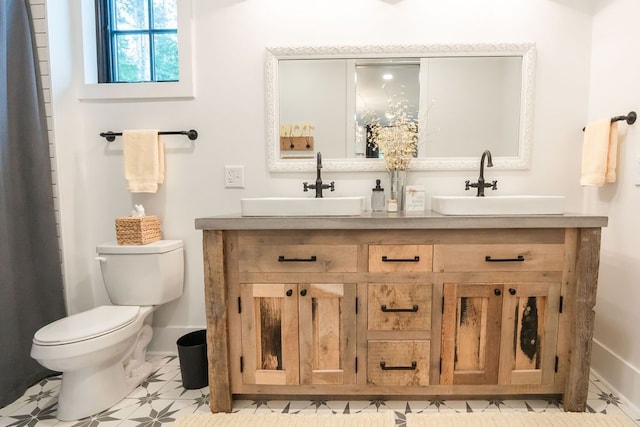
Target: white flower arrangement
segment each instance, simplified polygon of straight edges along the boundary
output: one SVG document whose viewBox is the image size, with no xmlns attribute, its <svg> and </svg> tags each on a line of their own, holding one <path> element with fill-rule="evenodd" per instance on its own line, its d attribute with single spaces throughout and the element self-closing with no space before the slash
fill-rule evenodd
<svg viewBox="0 0 640 427">
<path fill-rule="evenodd" d="M 399 170 L 408 170 L 411 159 L 417 155 L 418 141 L 419 141 L 418 122 L 413 116 L 410 110 L 407 100 L 401 97 L 398 99 L 391 96 L 388 100 L 388 109 L 384 115 L 387 120 L 386 124 L 382 124 L 380 117 L 373 116 L 369 124 L 370 140 L 374 146 L 383 156 L 388 171 Z"/>
</svg>

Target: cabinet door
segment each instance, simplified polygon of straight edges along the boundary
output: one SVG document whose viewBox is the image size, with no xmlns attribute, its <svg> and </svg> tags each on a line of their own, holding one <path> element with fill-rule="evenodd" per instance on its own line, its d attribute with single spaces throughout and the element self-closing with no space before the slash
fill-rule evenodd
<svg viewBox="0 0 640 427">
<path fill-rule="evenodd" d="M 504 289 L 499 384 L 553 384 L 555 377 L 555 363 L 559 313 L 560 283 L 526 283 L 505 285 Z"/>
<path fill-rule="evenodd" d="M 442 323 L 442 351 L 441 384 L 496 384 L 498 379 L 498 365 L 502 303 L 502 285 L 484 284 L 458 284 L 446 283 L 443 290 L 444 294 L 444 301 Z"/>
<path fill-rule="evenodd" d="M 244 384 L 263 384 L 274 385 L 299 384 L 298 325 L 297 285 L 275 284 L 240 284 L 242 308 L 241 312 L 242 334 L 243 380 Z"/>
<path fill-rule="evenodd" d="M 356 380 L 355 369 L 355 285 L 333 284 L 300 284 L 298 300 L 299 320 L 300 384 L 354 384 Z"/>
</svg>

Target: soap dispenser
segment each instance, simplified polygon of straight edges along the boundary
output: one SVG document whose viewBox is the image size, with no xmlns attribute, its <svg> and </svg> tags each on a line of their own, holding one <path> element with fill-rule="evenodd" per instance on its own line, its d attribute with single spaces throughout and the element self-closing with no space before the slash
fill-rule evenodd
<svg viewBox="0 0 640 427">
<path fill-rule="evenodd" d="M 384 189 L 380 186 L 381 180 L 377 178 L 376 183 L 376 187 L 372 189 L 371 204 L 372 211 L 383 211 L 385 207 L 385 200 Z"/>
</svg>

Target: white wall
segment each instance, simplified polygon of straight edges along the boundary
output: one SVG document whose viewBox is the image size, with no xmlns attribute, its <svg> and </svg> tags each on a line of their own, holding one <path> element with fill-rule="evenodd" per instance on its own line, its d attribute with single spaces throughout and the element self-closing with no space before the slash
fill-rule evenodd
<svg viewBox="0 0 640 427">
<path fill-rule="evenodd" d="M 631 126 L 622 123 L 619 127 L 621 133 L 617 182 L 598 188 L 586 188 L 584 192 L 585 208 L 590 212 L 609 216 L 609 225 L 602 232 L 601 258 L 598 295 L 596 307 L 596 326 L 594 340 L 593 369 L 638 407 L 640 407 L 640 306 L 640 217 L 640 171 L 640 131 L 638 124 Z M 635 47 L 627 41 L 640 39 L 638 20 L 640 13 L 640 3 L 636 0 L 609 0 L 598 1 L 593 23 L 593 31 L 589 109 L 589 119 L 594 120 L 611 115 L 620 115 L 640 108 L 640 86 L 637 79 L 640 74 L 640 58 Z"/>
<path fill-rule="evenodd" d="M 186 286 L 183 298 L 160 309 L 155 318 L 156 333 L 152 347 L 157 350 L 174 351 L 173 340 L 186 329 L 205 326 L 201 233 L 194 228 L 194 218 L 239 211 L 239 198 L 270 195 L 301 195 L 302 182 L 311 178 L 310 174 L 270 174 L 266 168 L 263 72 L 266 46 L 303 45 L 395 44 L 537 42 L 538 61 L 532 169 L 525 171 L 487 171 L 488 179 L 499 179 L 499 194 L 529 193 L 567 195 L 571 211 L 581 210 L 582 195 L 578 182 L 582 129 L 587 118 L 592 15 L 582 1 L 564 0 L 449 0 L 327 0 L 319 2 L 292 0 L 194 0 L 196 100 L 163 102 L 81 102 L 76 98 L 82 79 L 79 0 L 55 0 L 48 7 L 57 160 L 67 297 L 71 313 L 107 302 L 94 252 L 96 244 L 114 239 L 114 217 L 128 214 L 134 203 L 143 203 L 149 213 L 160 215 L 165 238 L 185 240 L 186 258 Z M 108 144 L 97 135 L 100 131 L 150 127 L 169 130 L 195 128 L 201 136 L 193 145 L 184 137 L 167 137 L 166 182 L 155 195 L 131 195 L 126 191 L 123 177 L 121 142 Z M 411 172 L 408 182 L 424 184 L 428 194 L 464 194 L 464 179 L 477 179 L 477 172 Z M 325 179 L 336 181 L 336 195 L 370 195 L 376 178 L 388 179 L 381 173 L 333 173 Z M 223 165 L 245 165 L 247 187 L 243 190 L 223 188 Z M 618 104 L 612 106 L 614 113 L 627 108 Z"/>
</svg>

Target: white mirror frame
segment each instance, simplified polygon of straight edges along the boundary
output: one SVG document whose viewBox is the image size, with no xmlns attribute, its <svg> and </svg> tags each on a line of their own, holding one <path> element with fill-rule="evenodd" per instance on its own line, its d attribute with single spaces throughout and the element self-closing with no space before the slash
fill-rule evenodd
<svg viewBox="0 0 640 427">
<path fill-rule="evenodd" d="M 280 159 L 279 142 L 278 64 L 279 60 L 294 59 L 378 58 L 393 57 L 511 56 L 522 56 L 522 89 L 518 157 L 492 157 L 495 169 L 516 170 L 530 168 L 534 102 L 536 59 L 535 43 L 503 43 L 499 44 L 445 44 L 423 45 L 378 45 L 344 46 L 270 47 L 266 48 L 265 74 L 266 128 L 267 158 L 269 170 L 273 172 L 303 172 L 316 170 L 315 159 Z M 411 161 L 410 170 L 477 170 L 480 153 L 475 157 L 416 158 Z M 323 168 L 328 171 L 385 171 L 384 159 L 339 159 L 323 158 Z"/>
</svg>

